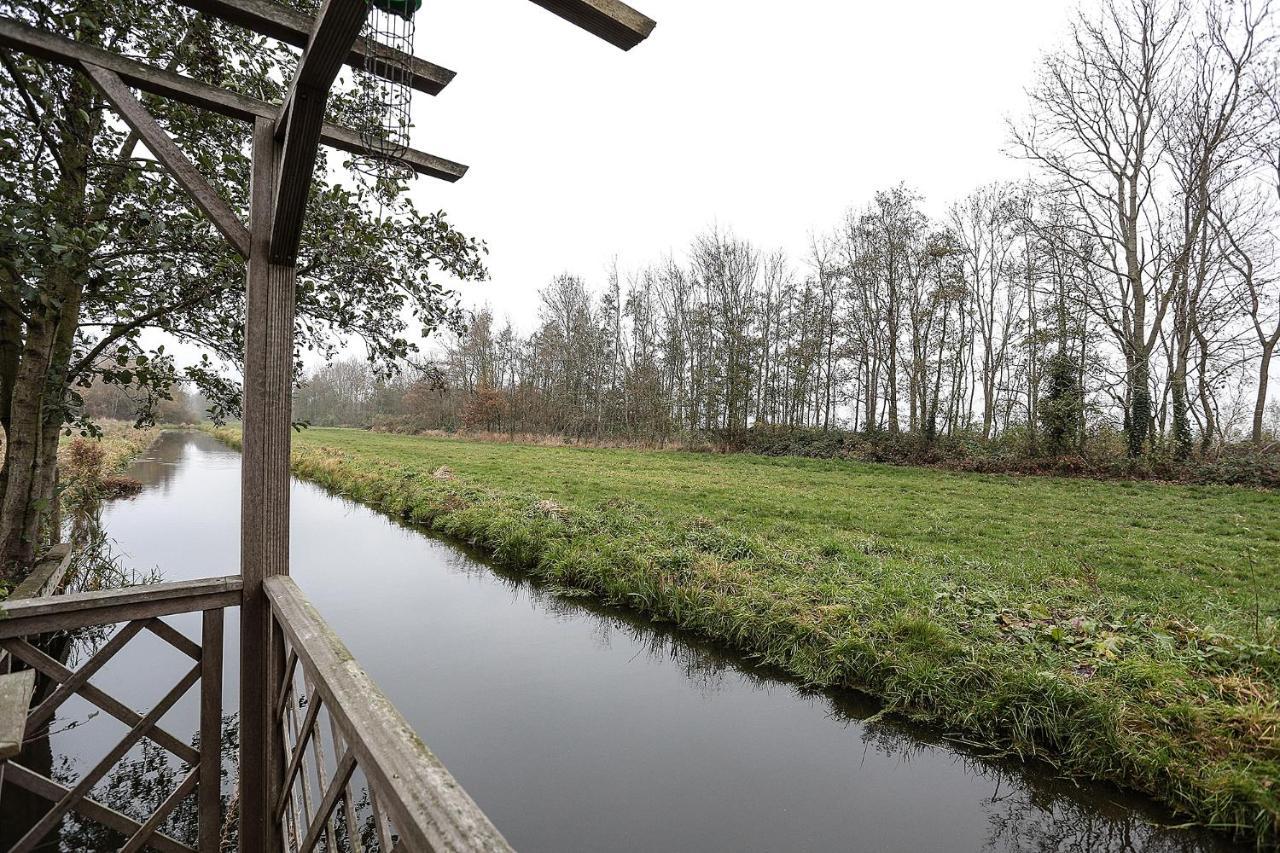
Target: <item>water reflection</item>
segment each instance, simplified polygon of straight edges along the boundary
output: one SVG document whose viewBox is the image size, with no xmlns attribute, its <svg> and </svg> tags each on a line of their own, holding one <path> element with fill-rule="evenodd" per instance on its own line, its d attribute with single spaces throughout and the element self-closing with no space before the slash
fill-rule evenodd
<svg viewBox="0 0 1280 853">
<path fill-rule="evenodd" d="M 377 681 L 518 849 L 525 850 L 1205 851 L 1230 849 L 1221 839 L 1158 826 L 1173 821 L 1146 802 L 1106 787 L 1065 784 L 1044 769 L 981 755 L 930 732 L 877 716 L 875 704 L 856 694 L 810 691 L 718 645 L 487 566 L 476 555 L 300 482 L 293 489 L 293 563 L 299 583 Z M 161 567 L 169 580 L 235 571 L 238 543 L 238 455 L 202 434 L 167 433 L 131 473 L 149 485 L 141 495 L 110 507 L 104 521 L 133 568 Z M 227 684 L 236 681 L 234 653 L 228 655 Z"/>
</svg>

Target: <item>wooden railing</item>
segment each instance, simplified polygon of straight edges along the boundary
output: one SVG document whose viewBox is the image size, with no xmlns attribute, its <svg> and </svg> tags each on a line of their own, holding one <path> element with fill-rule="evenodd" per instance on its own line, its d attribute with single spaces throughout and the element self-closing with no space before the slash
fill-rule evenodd
<svg viewBox="0 0 1280 853">
<path fill-rule="evenodd" d="M 389 853 L 393 851 L 510 851 L 508 843 L 360 666 L 288 576 L 276 576 L 263 581 L 275 624 L 282 635 L 285 659 L 282 681 L 274 699 L 274 721 L 282 731 L 286 765 L 276 799 L 275 813 L 287 851 L 344 850 Z M 363 776 L 363 786 L 355 782 L 357 775 Z"/>
<path fill-rule="evenodd" d="M 67 785 L 30 767 L 12 746 L 0 754 L 1 784 L 15 786 L 52 805 L 9 847 L 10 853 L 34 850 L 71 813 L 115 831 L 127 840 L 120 849 L 218 853 L 224 832 L 222 808 L 222 665 L 224 608 L 241 604 L 241 577 L 229 577 L 146 585 L 108 591 L 37 597 L 0 603 L 0 651 L 43 677 L 45 689 L 28 706 L 31 684 L 28 671 L 6 683 L 22 697 L 7 703 L 25 709 L 26 717 L 7 738 L 29 741 L 46 736 L 50 720 L 70 697 L 79 696 L 129 729 L 86 773 Z M 264 580 L 281 668 L 279 685 L 267 704 L 285 753 L 261 764 L 276 790 L 274 817 L 280 827 L 281 853 L 429 851 L 510 851 L 506 841 L 358 664 L 288 576 Z M 92 682 L 95 675 L 144 630 L 191 659 L 192 667 L 148 712 L 136 711 Z M 156 743 L 180 762 L 179 781 L 150 815 L 124 815 L 89 795 L 144 737 Z M 39 647 L 38 637 L 54 631 L 121 626 L 74 670 Z M 159 726 L 159 720 L 199 681 L 199 738 L 196 747 Z M 176 807 L 194 794 L 197 802 L 196 846 L 160 831 Z M 198 642 L 175 629 L 163 617 L 202 612 L 202 627 Z M 6 737 L 5 720 L 0 719 L 0 738 Z"/>
<path fill-rule="evenodd" d="M 47 727 L 55 712 L 75 694 L 125 725 L 128 732 L 69 787 L 21 763 L 22 753 L 5 763 L 4 784 L 16 786 L 53 804 L 9 849 L 13 853 L 34 850 L 73 811 L 126 837 L 122 851 L 148 850 L 218 852 L 221 829 L 221 740 L 223 624 L 224 608 L 240 604 L 241 579 L 235 576 L 186 582 L 156 584 L 106 591 L 31 598 L 0 604 L 0 648 L 48 680 L 50 689 L 28 709 L 23 735 L 27 741 L 47 735 Z M 187 673 L 146 713 L 139 713 L 91 682 L 91 678 L 144 629 L 193 661 Z M 93 789 L 145 737 L 175 756 L 186 770 L 177 785 L 146 819 L 136 820 L 89 797 Z M 123 625 L 74 671 L 31 641 L 48 632 L 117 625 Z M 198 681 L 200 685 L 200 736 L 198 749 L 164 729 L 157 723 Z M 195 792 L 198 797 L 198 840 L 196 849 L 158 831 L 177 805 Z M 194 641 L 164 621 L 163 617 L 192 612 L 203 613 L 201 639 Z"/>
</svg>

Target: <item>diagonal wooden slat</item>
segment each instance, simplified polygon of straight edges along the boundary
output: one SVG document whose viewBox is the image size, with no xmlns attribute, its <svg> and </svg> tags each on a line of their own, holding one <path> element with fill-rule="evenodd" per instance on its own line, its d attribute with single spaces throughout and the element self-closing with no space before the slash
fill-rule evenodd
<svg viewBox="0 0 1280 853">
<path fill-rule="evenodd" d="M 304 833 L 311 820 L 312 814 L 312 798 L 311 787 L 306 765 L 306 748 L 314 732 L 314 728 L 308 730 L 308 734 L 304 737 L 299 725 L 295 704 L 291 702 L 287 710 L 289 731 L 292 737 L 292 756 L 299 759 L 296 778 L 301 793 L 300 804 L 297 798 L 293 798 L 293 786 L 288 787 L 292 803 L 294 805 L 300 833 Z"/>
<path fill-rule="evenodd" d="M 143 628 L 144 622 L 140 619 L 127 624 L 113 635 L 97 652 L 68 678 L 42 703 L 29 714 L 26 727 L 27 738 L 33 736 L 40 728 L 70 696 L 74 694 L 134 636 Z"/>
<path fill-rule="evenodd" d="M 323 728 L 316 728 L 311 739 L 312 756 L 316 771 L 318 788 L 324 791 L 327 787 L 327 780 L 326 757 L 324 747 L 324 736 Z M 335 839 L 332 820 L 328 820 L 325 825 L 326 850 L 337 850 Z M 310 694 L 315 695 L 316 691 L 304 671 L 304 686 Z"/>
<path fill-rule="evenodd" d="M 199 661 L 201 657 L 201 645 L 195 642 L 159 618 L 147 620 L 144 627 L 151 633 L 164 640 L 175 648 L 195 661 Z"/>
<path fill-rule="evenodd" d="M 290 700 L 293 693 L 292 686 L 298 659 L 296 652 L 290 647 L 284 669 L 284 677 L 276 694 L 275 710 L 274 714 L 276 719 L 282 718 L 286 705 Z"/>
<path fill-rule="evenodd" d="M 360 826 L 351 791 L 351 779 L 349 779 L 342 799 L 348 840 L 352 853 L 364 853 L 364 847 L 360 830 Z M 329 714 L 329 724 L 331 735 L 331 741 L 335 754 L 341 754 L 346 751 L 347 745 L 342 735 L 339 727 L 333 715 Z"/>
<path fill-rule="evenodd" d="M 148 845 L 159 827 L 178 804 L 195 790 L 199 777 L 199 769 L 193 769 L 159 806 L 153 814 L 128 839 L 125 845 L 120 849 L 120 853 L 135 853 L 143 849 L 144 845 Z"/>
<path fill-rule="evenodd" d="M 81 66 L 126 122 L 141 138 L 146 146 L 240 255 L 247 258 L 250 250 L 250 237 L 247 229 L 230 206 L 203 176 L 187 156 L 134 95 L 116 73 L 85 61 Z"/>
<path fill-rule="evenodd" d="M 284 805 L 284 798 L 291 796 L 290 791 L 294 780 L 302 764 L 308 742 L 314 731 L 316 719 L 322 703 L 318 695 L 313 693 L 310 697 L 307 712 L 299 728 L 295 717 L 291 722 L 291 727 L 295 730 L 291 758 L 284 775 L 279 799 L 277 803 L 277 811 Z M 309 791 L 304 775 L 303 797 L 307 799 Z M 292 714 L 292 703 L 290 703 L 290 714 Z M 310 820 L 310 814 L 305 816 Z"/>
<path fill-rule="evenodd" d="M 53 808 L 39 821 L 10 849 L 9 853 L 30 853 L 42 840 L 80 800 L 84 799 L 101 778 L 134 746 L 198 679 L 201 670 L 197 664 L 115 746 L 62 797 Z"/>
<path fill-rule="evenodd" d="M 11 651 L 16 657 L 59 684 L 64 683 L 73 676 L 72 672 L 55 660 L 22 640 L 2 640 L 0 644 Z M 84 683 L 76 692 L 82 697 L 126 725 L 135 726 L 142 720 L 141 716 L 118 700 L 89 683 Z M 154 726 L 148 733 L 149 738 L 168 750 L 181 760 L 192 765 L 198 763 L 198 751 L 158 726 Z"/>
<path fill-rule="evenodd" d="M 22 789 L 52 802 L 56 802 L 67 795 L 71 789 L 17 763 L 9 763 L 6 782 L 16 785 Z M 138 822 L 86 796 L 74 805 L 73 810 L 85 817 L 126 836 L 135 832 L 142 826 Z M 193 849 L 166 835 L 156 833 L 150 839 L 149 846 L 161 853 L 197 853 Z"/>
<path fill-rule="evenodd" d="M 330 825 L 329 819 L 337 804 L 338 799 L 343 796 L 343 791 L 356 766 L 356 757 L 349 746 L 339 761 L 333 778 L 325 790 L 315 815 L 302 842 L 301 851 L 305 853 L 314 849 L 322 831 L 326 831 Z M 328 850 L 332 851 L 336 849 L 330 840 Z"/>
</svg>

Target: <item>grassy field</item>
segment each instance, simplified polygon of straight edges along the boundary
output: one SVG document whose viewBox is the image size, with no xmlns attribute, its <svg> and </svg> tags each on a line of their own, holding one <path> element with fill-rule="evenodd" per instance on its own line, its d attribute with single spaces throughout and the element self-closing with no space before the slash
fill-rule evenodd
<svg viewBox="0 0 1280 853">
<path fill-rule="evenodd" d="M 837 461 L 509 445 L 312 428 L 295 437 L 294 468 L 300 476 L 478 545 L 500 561 L 560 587 L 583 590 L 724 641 L 815 684 L 859 688 L 880 697 L 894 712 L 934 722 L 976 744 L 1043 758 L 1069 774 L 1114 780 L 1152 794 L 1194 819 L 1270 845 L 1280 834 L 1280 493 L 1230 488 L 961 474 Z"/>
</svg>

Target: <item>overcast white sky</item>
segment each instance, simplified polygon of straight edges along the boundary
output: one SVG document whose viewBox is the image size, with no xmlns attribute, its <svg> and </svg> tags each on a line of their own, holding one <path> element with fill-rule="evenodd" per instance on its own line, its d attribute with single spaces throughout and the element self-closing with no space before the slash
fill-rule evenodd
<svg viewBox="0 0 1280 853">
<path fill-rule="evenodd" d="M 420 178 L 412 191 L 425 207 L 446 209 L 457 226 L 489 242 L 492 281 L 462 288 L 469 305 L 489 305 L 527 331 L 534 321 L 537 290 L 558 272 L 573 271 L 599 286 L 614 254 L 624 271 L 683 249 L 698 231 L 716 222 L 766 248 L 782 247 L 799 260 L 810 232 L 832 227 L 844 210 L 902 179 L 926 194 L 930 213 L 941 214 L 952 199 L 991 179 L 1021 175 L 1024 167 L 1003 155 L 1006 117 L 1020 113 L 1039 55 L 1062 38 L 1073 2 L 1066 0 L 903 0 L 899 2 L 838 2 L 834 0 L 633 0 L 659 24 L 648 40 L 625 54 L 525 0 L 426 0 L 418 19 L 416 54 L 457 71 L 458 77 L 436 98 L 415 93 L 413 145 L 472 166 L 455 186 Z"/>
</svg>

